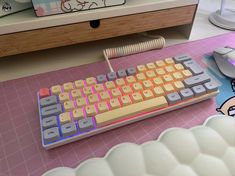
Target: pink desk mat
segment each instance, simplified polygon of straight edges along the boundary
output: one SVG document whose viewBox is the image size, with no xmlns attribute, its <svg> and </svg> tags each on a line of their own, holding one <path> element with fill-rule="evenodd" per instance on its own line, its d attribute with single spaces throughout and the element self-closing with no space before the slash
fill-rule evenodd
<svg viewBox="0 0 235 176">
<path fill-rule="evenodd" d="M 99 74 L 108 72 L 108 68 L 105 62 L 101 62 L 92 64 L 71 68 L 51 72 L 14 80 L 0 83 L 0 163 L 0 176 L 6 176 L 11 175 L 24 176 L 31 175 L 35 176 L 43 174 L 46 171 L 56 167 L 63 166 L 75 167 L 83 161 L 90 158 L 103 156 L 110 148 L 117 144 L 125 142 L 142 143 L 157 138 L 161 132 L 170 127 L 183 127 L 188 128 L 202 123 L 209 116 L 215 113 L 215 100 L 211 99 L 185 108 L 132 124 L 98 135 L 53 149 L 48 151 L 43 149 L 41 145 L 38 113 L 36 93 L 41 87 L 49 87 L 56 84 L 79 79 L 83 79 L 89 76 L 95 76 Z M 190 55 L 203 66 L 202 59 L 204 54 L 212 52 L 216 48 L 229 45 L 235 47 L 235 33 L 230 33 L 220 36 L 173 46 L 162 49 L 125 57 L 110 61 L 116 70 L 150 62 L 159 59 L 173 56 L 185 53 Z"/>
</svg>

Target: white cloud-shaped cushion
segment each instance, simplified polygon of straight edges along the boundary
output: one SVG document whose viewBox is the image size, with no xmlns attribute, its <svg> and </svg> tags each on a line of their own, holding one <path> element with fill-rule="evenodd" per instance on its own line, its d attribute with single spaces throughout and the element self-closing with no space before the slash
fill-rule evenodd
<svg viewBox="0 0 235 176">
<path fill-rule="evenodd" d="M 185 129 L 177 128 L 169 129 L 162 133 L 158 140 L 147 142 L 141 145 L 126 143 L 115 146 L 108 152 L 104 158 L 96 158 L 87 160 L 75 169 L 63 167 L 53 169 L 45 173 L 43 176 L 235 176 L 235 119 L 233 118 L 220 115 L 216 115 L 209 118 L 202 126 L 198 126 L 190 129 Z"/>
</svg>

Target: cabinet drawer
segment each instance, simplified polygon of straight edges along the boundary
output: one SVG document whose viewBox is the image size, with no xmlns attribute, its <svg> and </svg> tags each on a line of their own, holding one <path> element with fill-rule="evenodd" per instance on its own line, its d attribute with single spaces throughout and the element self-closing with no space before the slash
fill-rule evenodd
<svg viewBox="0 0 235 176">
<path fill-rule="evenodd" d="M 0 38 L 0 57 L 5 56 L 34 51 L 80 43 L 114 37 L 129 34 L 146 31 L 163 28 L 176 26 L 193 23 L 194 16 L 198 5 L 191 5 L 187 6 L 163 10 L 130 15 L 117 17 L 98 20 L 89 22 L 85 22 L 61 26 L 47 28 L 21 32 L 11 34 L 1 35 Z"/>
</svg>

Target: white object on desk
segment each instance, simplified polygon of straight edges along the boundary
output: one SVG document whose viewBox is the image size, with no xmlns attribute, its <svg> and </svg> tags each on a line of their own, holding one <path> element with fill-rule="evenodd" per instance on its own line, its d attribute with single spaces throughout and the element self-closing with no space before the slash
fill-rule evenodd
<svg viewBox="0 0 235 176">
<path fill-rule="evenodd" d="M 206 176 L 235 176 L 235 169 L 234 165 L 235 161 L 235 118 L 219 115 L 215 115 L 205 121 L 204 125 L 194 127 L 190 129 L 185 129 L 177 128 L 169 129 L 162 133 L 157 141 L 152 141 L 139 145 L 128 143 L 121 144 L 114 147 L 108 152 L 104 158 L 96 158 L 87 160 L 75 169 L 64 167 L 57 168 L 47 172 L 42 176 L 89 176 L 87 175 L 103 176 L 155 176 L 159 175 L 164 176 L 197 176 L 201 175 Z"/>
<path fill-rule="evenodd" d="M 209 18 L 210 22 L 217 26 L 222 28 L 231 30 L 235 30 L 235 8 L 231 9 L 232 6 L 233 8 L 235 3 L 234 3 L 230 0 L 221 0 L 221 5 L 220 10 L 218 10 L 210 15 Z M 227 8 L 228 7 L 230 8 Z"/>
</svg>

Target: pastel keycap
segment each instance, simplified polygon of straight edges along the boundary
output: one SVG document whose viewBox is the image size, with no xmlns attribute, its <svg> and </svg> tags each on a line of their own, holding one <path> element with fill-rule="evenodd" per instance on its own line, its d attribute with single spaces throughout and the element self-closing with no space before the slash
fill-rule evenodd
<svg viewBox="0 0 235 176">
<path fill-rule="evenodd" d="M 107 79 L 106 75 L 102 74 L 103 75 L 98 75 L 97 78 L 97 82 L 99 83 L 103 83 L 107 81 Z"/>
<path fill-rule="evenodd" d="M 172 93 L 171 93 L 166 96 L 167 98 L 167 102 L 168 100 L 169 105 L 172 105 L 180 102 L 181 100 L 181 99 L 180 95 L 176 92 Z"/>
<path fill-rule="evenodd" d="M 204 84 L 204 88 L 205 87 L 207 92 L 209 93 L 217 91 L 219 86 L 218 85 L 217 83 L 213 82 L 208 82 Z"/>
<path fill-rule="evenodd" d="M 78 127 L 80 132 L 83 132 L 91 130 L 95 127 L 94 126 L 93 122 L 92 117 L 87 117 L 87 118 L 79 120 L 78 123 Z"/>
<path fill-rule="evenodd" d="M 57 95 L 61 93 L 62 91 L 62 89 L 60 85 L 55 85 L 57 86 L 52 86 L 51 89 L 52 94 Z"/>
<path fill-rule="evenodd" d="M 202 74 L 201 74 L 194 76 L 188 78 L 184 80 L 184 83 L 186 87 L 191 87 L 201 84 L 203 84 L 210 81 L 210 77 L 206 74 L 204 73 Z"/>
<path fill-rule="evenodd" d="M 50 128 L 43 131 L 43 135 L 44 143 L 47 143 L 45 144 L 52 142 L 53 142 L 59 139 L 60 138 L 59 129 L 58 127 L 52 127 L 54 128 Z"/>
<path fill-rule="evenodd" d="M 62 114 L 62 108 L 61 104 L 54 104 L 56 105 L 52 105 L 41 108 L 41 114 L 42 118 L 52 116 L 56 115 L 55 116 L 60 114 L 61 112 Z"/>
<path fill-rule="evenodd" d="M 125 70 L 123 68 L 122 70 L 118 70 L 117 73 L 118 78 L 122 78 L 127 76 L 127 74 Z"/>
<path fill-rule="evenodd" d="M 107 74 L 107 77 L 109 81 L 112 81 L 116 79 L 117 77 L 116 72 L 111 72 Z"/>
<path fill-rule="evenodd" d="M 184 100 L 190 99 L 194 97 L 194 93 L 193 92 L 190 88 L 188 88 L 181 90 L 180 93 L 181 98 Z"/>
<path fill-rule="evenodd" d="M 73 88 L 73 83 L 71 82 L 67 82 L 69 83 L 64 83 L 63 86 L 65 92 L 67 92 L 71 91 L 74 87 Z"/>
<path fill-rule="evenodd" d="M 108 111 L 109 109 L 107 102 L 101 102 L 97 104 L 98 112 L 100 113 Z"/>
<path fill-rule="evenodd" d="M 90 86 L 96 84 L 96 78 L 92 77 L 88 77 L 90 78 L 86 78 L 86 82 L 88 86 Z"/>
<path fill-rule="evenodd" d="M 135 75 L 137 71 L 136 72 L 136 68 L 132 67 L 129 68 L 128 67 L 126 71 L 128 76 Z"/>
<path fill-rule="evenodd" d="M 200 85 L 199 85 L 192 87 L 192 89 L 194 93 L 195 96 L 200 96 L 206 94 L 206 90 L 204 86 Z"/>
<path fill-rule="evenodd" d="M 50 117 L 49 117 L 42 119 L 42 125 L 43 129 L 49 129 L 47 128 L 57 127 L 58 126 L 57 117 L 56 116 L 52 116 Z"/>
<path fill-rule="evenodd" d="M 203 69 L 193 60 L 191 60 L 183 62 L 183 65 L 187 68 L 195 75 L 202 74 L 203 73 Z"/>
<path fill-rule="evenodd" d="M 50 89 L 48 88 L 41 88 L 39 91 L 39 96 L 40 98 L 44 98 L 48 96 L 50 96 Z"/>
<path fill-rule="evenodd" d="M 55 104 L 57 104 L 58 100 L 57 102 L 57 97 L 53 95 L 54 96 L 51 96 L 40 99 L 40 106 L 42 107 L 49 106 Z"/>
<path fill-rule="evenodd" d="M 76 99 L 76 103 L 77 107 L 82 107 L 86 105 L 87 105 L 87 99 L 84 97 Z"/>
<path fill-rule="evenodd" d="M 71 97 L 75 99 L 78 98 L 82 97 L 82 93 L 80 89 L 75 89 L 71 91 Z"/>
<path fill-rule="evenodd" d="M 63 137 L 65 137 L 73 135 L 77 133 L 77 129 L 75 124 L 73 123 L 66 123 L 68 124 L 61 125 L 61 132 Z"/>
<path fill-rule="evenodd" d="M 96 113 L 96 109 L 95 105 L 87 105 L 85 108 L 86 115 L 89 116 L 94 116 Z"/>
<path fill-rule="evenodd" d="M 85 87 L 85 83 L 84 80 L 78 80 L 74 82 L 75 84 L 76 89 L 77 88 L 81 88 Z"/>
<path fill-rule="evenodd" d="M 83 119 L 85 117 L 83 108 L 78 108 L 76 109 L 75 109 L 72 111 L 72 115 L 74 120 L 77 121 L 80 119 Z"/>
<path fill-rule="evenodd" d="M 60 114 L 59 117 L 60 124 L 63 124 L 71 122 L 72 120 L 69 112 L 67 112 Z"/>
<path fill-rule="evenodd" d="M 181 63 L 185 61 L 191 60 L 191 57 L 187 55 L 177 55 L 179 56 L 175 56 L 174 59 L 176 62 L 177 63 Z"/>
</svg>

